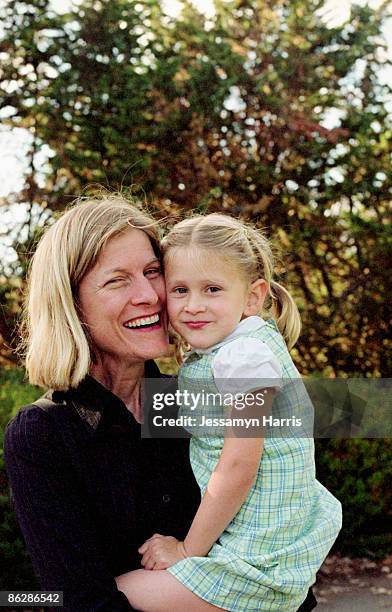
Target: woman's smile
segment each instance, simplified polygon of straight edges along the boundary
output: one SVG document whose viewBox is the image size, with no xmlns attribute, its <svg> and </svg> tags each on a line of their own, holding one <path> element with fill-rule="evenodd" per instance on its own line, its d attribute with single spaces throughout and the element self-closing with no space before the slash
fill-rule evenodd
<svg viewBox="0 0 392 612">
<path fill-rule="evenodd" d="M 158 312 L 153 314 L 146 314 L 131 320 L 125 322 L 123 326 L 129 329 L 134 329 L 140 331 L 149 331 L 161 328 L 160 315 Z"/>
</svg>

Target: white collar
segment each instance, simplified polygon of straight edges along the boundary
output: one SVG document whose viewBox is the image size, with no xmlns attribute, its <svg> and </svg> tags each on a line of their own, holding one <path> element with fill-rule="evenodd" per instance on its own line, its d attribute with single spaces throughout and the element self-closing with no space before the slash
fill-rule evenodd
<svg viewBox="0 0 392 612">
<path fill-rule="evenodd" d="M 206 349 L 193 349 L 185 353 L 184 358 L 187 359 L 190 355 L 195 354 L 201 355 L 208 354 L 221 346 L 227 342 L 232 340 L 249 332 L 255 331 L 267 323 L 265 320 L 259 316 L 255 315 L 256 316 L 250 316 L 240 321 L 232 332 L 227 336 L 219 342 Z"/>
</svg>

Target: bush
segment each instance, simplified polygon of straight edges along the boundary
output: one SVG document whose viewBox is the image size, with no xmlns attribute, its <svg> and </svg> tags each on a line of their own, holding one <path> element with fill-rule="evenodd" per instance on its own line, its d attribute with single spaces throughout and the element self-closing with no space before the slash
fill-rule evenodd
<svg viewBox="0 0 392 612">
<path fill-rule="evenodd" d="M 357 556 L 383 557 L 390 552 L 392 544 L 392 439 L 338 439 L 336 440 L 320 440 L 316 441 L 317 478 L 341 501 L 343 508 L 343 528 L 334 548 L 346 555 Z"/>
<path fill-rule="evenodd" d="M 4 466 L 3 447 L 4 430 L 7 423 L 16 413 L 21 406 L 33 402 L 42 394 L 41 390 L 24 383 L 24 374 L 23 370 L 0 368 L 0 590 L 26 590 L 39 589 L 38 584 L 29 559 L 26 550 L 14 513 L 11 507 L 8 483 Z"/>
</svg>

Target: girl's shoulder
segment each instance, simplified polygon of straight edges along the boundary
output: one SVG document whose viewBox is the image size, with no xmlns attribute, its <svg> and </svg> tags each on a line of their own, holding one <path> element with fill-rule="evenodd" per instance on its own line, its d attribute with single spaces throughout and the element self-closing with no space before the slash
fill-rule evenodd
<svg viewBox="0 0 392 612">
<path fill-rule="evenodd" d="M 237 391 L 247 391 L 252 388 L 266 387 L 271 386 L 277 387 L 281 386 L 280 381 L 282 377 L 282 369 L 279 361 L 267 343 L 258 337 L 246 335 L 247 336 L 240 336 L 225 344 L 218 350 L 213 361 L 212 366 L 214 379 L 218 387 L 227 387 L 228 380 Z"/>
<path fill-rule="evenodd" d="M 273 319 L 264 320 L 260 317 L 251 317 L 252 320 L 250 325 L 246 326 L 246 324 L 225 341 L 214 351 L 214 364 L 218 364 L 229 365 L 229 363 L 235 364 L 241 371 L 243 367 L 248 368 L 250 364 L 254 364 L 255 368 L 259 364 L 263 364 L 269 361 L 278 361 L 274 345 L 278 344 L 279 348 L 281 342 L 285 343 Z"/>
</svg>

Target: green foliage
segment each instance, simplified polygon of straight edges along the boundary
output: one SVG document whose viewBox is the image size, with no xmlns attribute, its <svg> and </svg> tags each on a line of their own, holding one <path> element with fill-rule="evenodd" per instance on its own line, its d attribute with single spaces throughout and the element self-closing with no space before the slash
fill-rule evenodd
<svg viewBox="0 0 392 612">
<path fill-rule="evenodd" d="M 348 439 L 346 440 L 318 440 L 316 445 L 317 475 L 320 481 L 343 503 L 343 529 L 334 547 L 340 551 L 351 556 L 368 556 L 381 557 L 389 554 L 392 540 L 392 439 Z"/>
<path fill-rule="evenodd" d="M 28 558 L 15 516 L 12 510 L 3 456 L 3 442 L 4 430 L 7 423 L 16 413 L 20 407 L 34 401 L 42 394 L 42 390 L 32 387 L 24 382 L 24 374 L 23 370 L 0 368 L 0 590 L 40 589 Z"/>
<path fill-rule="evenodd" d="M 0 392 L 0 429 L 3 431 L 7 422 L 15 415 L 21 406 L 26 405 L 36 400 L 42 394 L 42 390 L 26 383 L 24 370 L 13 368 L 0 368 L 0 379 L 1 383 Z"/>
</svg>

